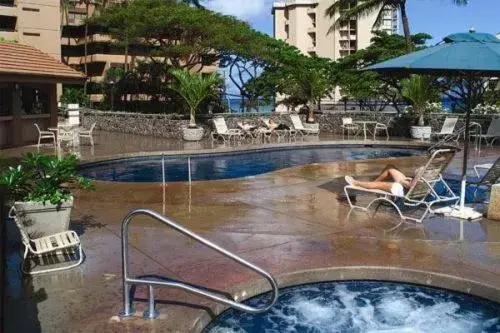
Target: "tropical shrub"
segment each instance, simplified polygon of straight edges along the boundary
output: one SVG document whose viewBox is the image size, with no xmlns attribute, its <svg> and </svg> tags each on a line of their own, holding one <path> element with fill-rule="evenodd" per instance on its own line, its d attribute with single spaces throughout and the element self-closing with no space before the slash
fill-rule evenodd
<svg viewBox="0 0 500 333">
<path fill-rule="evenodd" d="M 424 126 L 426 115 L 428 115 L 432 109 L 432 102 L 435 102 L 439 100 L 439 91 L 435 85 L 435 80 L 432 76 L 417 75 L 412 75 L 409 79 L 402 80 L 402 94 L 411 104 L 411 108 L 406 111 L 414 116 L 419 126 Z"/>
<path fill-rule="evenodd" d="M 478 104 L 472 111 L 473 114 L 484 115 L 493 115 L 500 114 L 500 106 L 494 105 L 482 104 Z"/>
<path fill-rule="evenodd" d="M 72 190 L 79 189 L 91 190 L 94 187 L 91 181 L 77 174 L 77 166 L 78 160 L 75 155 L 69 155 L 62 158 L 35 153 L 29 153 L 24 155 L 18 165 L 8 167 L 7 169 L 0 173 L 0 185 L 6 185 L 13 200 L 18 201 L 30 201 L 60 205 L 65 201 L 70 199 Z"/>
<path fill-rule="evenodd" d="M 62 94 L 60 98 L 60 102 L 63 104 L 74 104 L 87 105 L 89 101 L 89 100 L 88 96 L 84 94 L 83 89 L 75 88 L 64 88 Z"/>
</svg>

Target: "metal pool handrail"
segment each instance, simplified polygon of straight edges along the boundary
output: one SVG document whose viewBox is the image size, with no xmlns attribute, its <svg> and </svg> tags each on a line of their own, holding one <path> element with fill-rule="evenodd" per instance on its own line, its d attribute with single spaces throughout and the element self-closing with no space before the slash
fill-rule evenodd
<svg viewBox="0 0 500 333">
<path fill-rule="evenodd" d="M 122 273 L 124 310 L 121 316 L 130 316 L 135 312 L 131 306 L 131 288 L 134 284 L 139 285 L 143 284 L 149 286 L 149 309 L 145 311 L 144 316 L 151 319 L 157 318 L 158 314 L 155 310 L 155 304 L 153 286 L 157 286 L 179 288 L 194 294 L 206 297 L 214 301 L 228 305 L 233 308 L 250 313 L 260 313 L 268 310 L 276 303 L 278 296 L 278 287 L 275 278 L 269 273 L 231 252 L 215 244 L 168 218 L 148 209 L 138 209 L 129 213 L 122 222 L 121 230 L 122 260 Z M 264 307 L 260 308 L 251 307 L 235 301 L 220 293 L 206 290 L 181 282 L 165 282 L 141 277 L 135 278 L 129 277 L 128 232 L 128 228 L 133 218 L 138 215 L 147 215 L 216 251 L 242 265 L 265 277 L 270 284 L 272 289 L 272 295 L 270 303 Z"/>
</svg>

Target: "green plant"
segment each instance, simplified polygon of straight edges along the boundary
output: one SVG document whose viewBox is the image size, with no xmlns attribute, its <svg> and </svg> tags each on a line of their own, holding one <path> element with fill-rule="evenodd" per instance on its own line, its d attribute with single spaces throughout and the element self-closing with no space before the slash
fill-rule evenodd
<svg viewBox="0 0 500 333">
<path fill-rule="evenodd" d="M 201 74 L 182 70 L 176 69 L 171 71 L 171 73 L 177 81 L 170 84 L 169 88 L 175 91 L 184 98 L 190 109 L 190 120 L 189 127 L 196 127 L 195 114 L 201 102 L 209 97 L 217 95 L 216 91 L 223 83 L 223 81 L 217 73 L 213 73 L 205 78 Z"/>
<path fill-rule="evenodd" d="M 412 75 L 410 78 L 402 81 L 402 95 L 411 102 L 411 108 L 406 111 L 413 113 L 412 114 L 418 119 L 416 123 L 420 126 L 424 126 L 426 113 L 429 111 L 429 103 L 436 102 L 439 98 L 439 92 L 435 85 L 435 80 L 432 76 L 418 75 Z"/>
<path fill-rule="evenodd" d="M 89 190 L 95 188 L 91 181 L 77 174 L 76 169 L 78 161 L 77 157 L 73 155 L 69 155 L 62 158 L 35 153 L 29 153 L 23 156 L 19 164 L 15 166 L 11 166 L 0 174 L 0 184 L 6 185 L 14 201 L 31 201 L 44 203 L 48 202 L 52 204 L 60 206 L 63 202 L 70 199 L 72 190 L 79 189 Z"/>
<path fill-rule="evenodd" d="M 86 105 L 89 101 L 89 99 L 87 95 L 85 95 L 82 89 L 74 88 L 64 88 L 62 94 L 60 98 L 60 102 L 64 104 L 75 104 Z"/>
</svg>

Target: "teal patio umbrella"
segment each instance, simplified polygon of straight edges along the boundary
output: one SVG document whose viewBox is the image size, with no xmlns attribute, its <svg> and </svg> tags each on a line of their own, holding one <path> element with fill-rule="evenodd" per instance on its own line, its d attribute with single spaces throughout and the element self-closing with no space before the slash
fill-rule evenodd
<svg viewBox="0 0 500 333">
<path fill-rule="evenodd" d="M 434 46 L 367 67 L 362 70 L 371 70 L 388 76 L 415 74 L 426 74 L 440 76 L 458 76 L 469 79 L 476 77 L 500 77 L 500 39 L 491 34 L 476 32 L 472 30 L 467 33 L 458 33 L 447 36 L 442 42 Z M 464 155 L 462 175 L 462 191 L 460 207 L 463 212 L 469 142 L 466 138 L 464 145 Z M 471 105 L 471 92 L 468 90 L 468 103 L 466 113 L 465 133 L 467 139 L 469 137 Z"/>
</svg>

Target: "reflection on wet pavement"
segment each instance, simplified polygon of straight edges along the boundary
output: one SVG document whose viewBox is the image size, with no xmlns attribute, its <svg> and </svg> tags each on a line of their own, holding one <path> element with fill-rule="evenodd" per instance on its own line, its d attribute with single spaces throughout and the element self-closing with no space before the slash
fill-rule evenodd
<svg viewBox="0 0 500 333">
<path fill-rule="evenodd" d="M 430 272 L 442 276 L 453 276 L 490 286 L 490 298 L 500 301 L 500 222 L 485 220 L 466 222 L 438 217 L 429 218 L 421 225 L 400 222 L 397 215 L 383 209 L 374 215 L 361 212 L 350 212 L 348 205 L 336 197 L 343 187 L 342 177 L 347 174 L 374 175 L 389 162 L 408 172 L 424 160 L 422 156 L 407 158 L 341 162 L 295 167 L 249 178 L 194 182 L 191 187 L 186 182 L 168 183 L 165 189 L 165 202 L 161 183 L 126 183 L 98 182 L 96 191 L 78 194 L 72 217 L 72 226 L 80 235 L 86 256 L 85 264 L 71 271 L 45 275 L 23 280 L 19 274 L 19 247 L 10 246 L 6 306 L 6 332 L 199 332 L 206 320 L 222 309 L 208 301 L 177 290 L 156 289 L 161 317 L 155 321 L 134 318 L 123 320 L 117 316 L 121 309 L 121 271 L 120 224 L 127 212 L 137 208 L 149 208 L 166 214 L 196 232 L 279 276 L 310 269 L 368 266 L 394 268 L 390 277 L 421 283 L 438 283 L 439 278 L 424 274 L 421 281 L 406 273 L 397 273 L 395 268 Z M 237 291 L 237 286 L 256 281 L 259 277 L 221 256 L 150 219 L 139 217 L 132 223 L 130 231 L 132 274 L 156 274 L 227 291 Z M 487 161 L 498 155 L 498 148 L 485 152 L 480 159 Z M 457 173 L 461 164 L 455 159 L 448 172 Z M 146 299 L 145 288 L 138 288 L 136 297 Z M 146 306 L 145 302 L 135 302 L 140 314 Z M 118 149 L 101 154 L 131 152 Z M 151 144 L 151 150 L 164 149 Z M 471 286 L 471 293 L 482 291 Z M 341 276 L 348 279 L 349 273 L 345 272 Z"/>
</svg>

